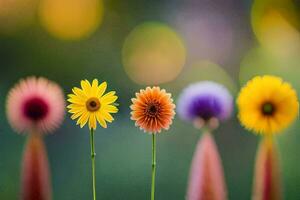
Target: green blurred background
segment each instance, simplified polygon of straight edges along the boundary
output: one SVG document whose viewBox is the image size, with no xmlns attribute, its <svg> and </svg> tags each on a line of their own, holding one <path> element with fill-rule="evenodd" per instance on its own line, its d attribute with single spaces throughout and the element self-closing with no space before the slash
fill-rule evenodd
<svg viewBox="0 0 300 200">
<path fill-rule="evenodd" d="M 0 0 L 0 101 L 2 105 L 0 112 L 0 199 L 7 200 L 18 199 L 20 184 L 20 162 L 27 135 L 18 135 L 10 128 L 5 115 L 5 101 L 7 92 L 20 78 L 32 75 L 43 76 L 57 82 L 63 87 L 65 94 L 70 93 L 73 86 L 78 86 L 80 80 L 97 78 L 101 81 L 108 81 L 110 90 L 116 90 L 119 96 L 120 112 L 115 115 L 115 121 L 106 129 L 99 128 L 96 133 L 97 195 L 99 199 L 114 200 L 135 199 L 149 199 L 150 191 L 151 153 L 151 137 L 136 128 L 130 118 L 129 101 L 139 89 L 149 85 L 160 85 L 173 94 L 175 101 L 182 88 L 190 83 L 201 80 L 213 80 L 226 85 L 235 97 L 241 85 L 256 74 L 273 74 L 282 76 L 285 80 L 291 82 L 300 95 L 300 48 L 299 23 L 300 5 L 298 1 L 288 0 L 152 0 L 109 1 L 91 0 Z M 91 183 L 89 135 L 87 127 L 80 129 L 67 113 L 62 127 L 54 133 L 45 137 L 51 168 L 54 200 L 68 200 L 91 199 Z M 186 190 L 190 165 L 195 147 L 201 133 L 193 128 L 191 124 L 183 122 L 177 116 L 170 130 L 158 135 L 157 199 L 171 200 L 184 199 Z M 214 134 L 223 161 L 229 198 L 239 200 L 250 199 L 255 155 L 259 137 L 246 131 L 239 125 L 235 111 L 232 119 L 222 124 Z M 277 137 L 280 149 L 285 199 L 300 199 L 300 181 L 299 138 L 300 124 L 298 119 L 295 124 L 283 134 Z"/>
</svg>

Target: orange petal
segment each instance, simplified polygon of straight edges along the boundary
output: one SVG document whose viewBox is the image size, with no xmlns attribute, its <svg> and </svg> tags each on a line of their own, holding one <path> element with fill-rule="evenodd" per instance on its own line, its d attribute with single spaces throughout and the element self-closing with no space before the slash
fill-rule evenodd
<svg viewBox="0 0 300 200">
<path fill-rule="evenodd" d="M 51 191 L 50 176 L 46 151 L 42 137 L 40 135 L 30 134 L 24 152 L 22 165 L 21 200 L 49 200 L 52 198 Z"/>
<path fill-rule="evenodd" d="M 194 156 L 191 169 L 188 190 L 187 196 L 187 200 L 227 200 L 226 189 L 222 165 L 216 145 L 212 136 L 208 132 L 202 136 L 202 137 L 198 143 Z"/>
<path fill-rule="evenodd" d="M 278 200 L 282 199 L 281 188 L 280 174 L 280 170 L 277 150 L 275 145 L 271 138 L 264 138 L 260 143 L 259 148 L 257 153 L 255 171 L 254 183 L 253 192 L 253 200 Z"/>
</svg>

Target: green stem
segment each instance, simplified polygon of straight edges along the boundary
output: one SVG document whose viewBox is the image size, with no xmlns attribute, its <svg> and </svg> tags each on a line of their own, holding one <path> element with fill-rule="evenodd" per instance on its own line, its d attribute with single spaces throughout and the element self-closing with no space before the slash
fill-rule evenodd
<svg viewBox="0 0 300 200">
<path fill-rule="evenodd" d="M 96 184 L 95 167 L 95 158 L 96 154 L 95 152 L 94 135 L 94 131 L 92 128 L 90 131 L 90 138 L 91 152 L 92 168 L 92 175 L 93 191 L 93 200 L 96 200 Z"/>
<path fill-rule="evenodd" d="M 152 136 L 152 177 L 151 194 L 151 200 L 154 200 L 155 198 L 155 184 L 156 168 L 156 134 L 153 133 Z"/>
</svg>

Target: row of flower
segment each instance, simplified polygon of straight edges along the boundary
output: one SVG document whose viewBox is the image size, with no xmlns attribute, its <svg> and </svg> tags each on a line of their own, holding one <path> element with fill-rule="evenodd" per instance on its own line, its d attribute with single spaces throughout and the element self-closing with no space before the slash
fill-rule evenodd
<svg viewBox="0 0 300 200">
<path fill-rule="evenodd" d="M 22 163 L 22 189 L 21 198 L 25 200 L 39 199 L 44 200 L 51 199 L 51 186 L 47 155 L 42 137 L 43 133 L 53 132 L 62 123 L 65 112 L 65 99 L 62 90 L 58 84 L 41 77 L 29 77 L 19 82 L 10 90 L 7 100 L 7 115 L 9 122 L 14 130 L 21 133 L 29 133 Z M 236 101 L 239 112 L 238 117 L 242 125 L 247 129 L 264 136 L 262 140 L 258 151 L 255 172 L 253 199 L 281 199 L 279 167 L 273 135 L 280 132 L 291 124 L 298 115 L 299 105 L 296 92 L 289 83 L 285 82 L 279 77 L 266 75 L 254 77 L 241 90 Z M 208 80 L 192 84 L 183 90 L 177 101 L 177 112 L 183 120 L 193 123 L 195 128 L 200 129 L 204 132 L 196 148 L 191 169 L 187 196 L 187 200 L 210 199 L 227 199 L 226 188 L 221 161 L 218 151 L 211 133 L 218 127 L 220 122 L 227 120 L 232 115 L 233 105 L 233 97 L 223 85 Z M 93 199 L 96 200 L 95 148 L 94 141 L 94 133 L 99 123 L 103 128 L 107 128 L 107 123 L 111 123 L 114 119 L 112 115 L 118 112 L 117 96 L 115 91 L 106 92 L 107 82 L 100 83 L 95 78 L 91 83 L 87 80 L 81 81 L 81 88 L 74 87 L 68 97 L 69 104 L 67 107 L 72 119 L 77 121 L 81 128 L 87 124 L 90 132 L 93 192 Z M 131 118 L 139 128 L 152 135 L 152 174 L 151 199 L 154 200 L 155 194 L 156 154 L 156 137 L 158 133 L 169 128 L 175 115 L 175 106 L 171 94 L 158 87 L 148 87 L 139 91 L 132 100 L 131 111 Z"/>
</svg>

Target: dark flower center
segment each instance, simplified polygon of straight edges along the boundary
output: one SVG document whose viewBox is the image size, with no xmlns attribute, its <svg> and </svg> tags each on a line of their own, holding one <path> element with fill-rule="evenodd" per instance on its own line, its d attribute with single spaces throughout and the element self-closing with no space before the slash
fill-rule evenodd
<svg viewBox="0 0 300 200">
<path fill-rule="evenodd" d="M 195 98 L 189 108 L 189 113 L 194 117 L 200 118 L 204 120 L 205 121 L 207 121 L 214 117 L 217 119 L 222 111 L 222 109 L 221 105 L 219 102 L 215 97 L 211 96 L 202 96 L 198 98 Z"/>
<path fill-rule="evenodd" d="M 263 104 L 261 109 L 262 109 L 263 114 L 268 116 L 273 115 L 275 111 L 275 107 L 274 104 L 270 103 L 271 102 L 267 102 Z"/>
<path fill-rule="evenodd" d="M 42 98 L 38 97 L 34 97 L 26 101 L 24 105 L 24 115 L 30 119 L 30 120 L 37 121 L 44 119 L 47 115 L 49 111 L 49 108 L 47 104 Z"/>
<path fill-rule="evenodd" d="M 156 117 L 160 111 L 160 104 L 157 102 L 152 102 L 154 103 L 150 103 L 146 108 L 146 114 L 150 117 Z"/>
<path fill-rule="evenodd" d="M 100 109 L 101 105 L 101 104 L 98 98 L 94 97 L 93 97 L 89 99 L 88 99 L 86 103 L 86 107 L 88 111 L 93 112 L 98 111 Z"/>
</svg>

